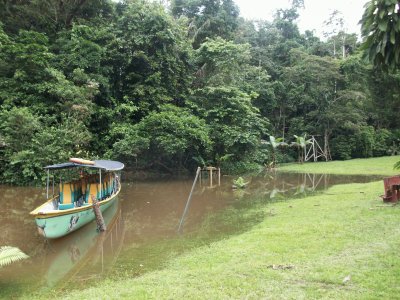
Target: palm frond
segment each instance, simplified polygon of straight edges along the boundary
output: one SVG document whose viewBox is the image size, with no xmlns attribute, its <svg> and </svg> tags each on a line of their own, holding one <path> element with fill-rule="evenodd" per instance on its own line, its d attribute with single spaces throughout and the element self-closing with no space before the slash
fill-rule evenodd
<svg viewBox="0 0 400 300">
<path fill-rule="evenodd" d="M 393 169 L 398 170 L 400 169 L 400 161 L 399 161 L 395 163 L 393 167 Z"/>
<path fill-rule="evenodd" d="M 28 258 L 29 256 L 27 255 L 18 248 L 14 247 L 6 246 L 2 246 L 4 247 L 0 247 L 0 267 L 10 264 L 16 261 Z"/>
</svg>

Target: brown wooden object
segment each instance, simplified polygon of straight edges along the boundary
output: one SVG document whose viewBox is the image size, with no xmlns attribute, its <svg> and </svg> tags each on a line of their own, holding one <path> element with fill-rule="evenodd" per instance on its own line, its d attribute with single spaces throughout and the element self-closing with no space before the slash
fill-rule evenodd
<svg viewBox="0 0 400 300">
<path fill-rule="evenodd" d="M 92 205 L 96 220 L 99 231 L 102 232 L 106 231 L 106 225 L 104 221 L 104 219 L 101 212 L 98 200 L 97 201 L 96 197 L 92 196 L 93 205 Z"/>
<path fill-rule="evenodd" d="M 400 176 L 394 176 L 390 177 L 384 178 L 384 188 L 385 194 L 381 196 L 384 202 L 390 202 L 395 203 L 396 201 L 397 203 L 400 198 Z"/>
</svg>

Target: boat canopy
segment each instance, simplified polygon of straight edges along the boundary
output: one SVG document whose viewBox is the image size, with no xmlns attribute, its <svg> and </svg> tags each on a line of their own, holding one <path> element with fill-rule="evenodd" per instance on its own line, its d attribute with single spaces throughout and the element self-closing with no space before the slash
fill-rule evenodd
<svg viewBox="0 0 400 300">
<path fill-rule="evenodd" d="M 101 169 L 107 171 L 118 171 L 123 169 L 124 168 L 124 164 L 120 162 L 116 161 L 106 160 L 93 160 L 94 164 L 82 164 L 73 162 L 69 162 L 52 165 L 51 165 L 44 167 L 44 169 L 49 170 L 63 169 L 79 167 L 92 168 L 97 169 Z"/>
</svg>

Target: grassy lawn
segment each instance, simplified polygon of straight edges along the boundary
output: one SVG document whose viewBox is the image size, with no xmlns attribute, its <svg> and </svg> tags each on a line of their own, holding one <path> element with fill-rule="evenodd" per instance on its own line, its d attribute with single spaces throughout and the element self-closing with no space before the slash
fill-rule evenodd
<svg viewBox="0 0 400 300">
<path fill-rule="evenodd" d="M 382 181 L 365 184 L 349 184 L 335 186 L 318 195 L 283 202 L 267 203 L 255 209 L 263 211 L 264 219 L 247 230 L 236 235 L 196 248 L 168 261 L 163 269 L 149 272 L 137 277 L 122 277 L 100 281 L 82 290 L 63 293 L 57 292 L 46 297 L 62 297 L 69 299 L 262 299 L 400 299 L 400 286 L 397 281 L 400 276 L 400 206 L 385 205 L 378 196 L 384 191 Z M 389 175 L 396 158 L 380 158 L 373 160 L 364 160 L 365 167 L 361 160 L 325 164 L 325 171 L 332 165 L 334 169 L 363 174 L 368 168 L 374 168 L 371 174 L 376 174 L 377 169 L 383 172 L 384 159 L 389 166 Z M 44 295 L 35 295 L 40 299 Z M 32 295 L 26 297 L 31 299 Z"/>
<path fill-rule="evenodd" d="M 356 159 L 345 161 L 314 162 L 310 162 L 303 164 L 291 163 L 293 164 L 283 164 L 279 166 L 279 170 L 286 171 L 296 172 L 319 173 L 339 174 L 348 175 L 356 175 L 360 174 L 367 175 L 395 175 L 400 173 L 400 170 L 393 170 L 393 165 L 400 160 L 400 156 L 388 156 L 384 157 L 363 159 Z"/>
</svg>

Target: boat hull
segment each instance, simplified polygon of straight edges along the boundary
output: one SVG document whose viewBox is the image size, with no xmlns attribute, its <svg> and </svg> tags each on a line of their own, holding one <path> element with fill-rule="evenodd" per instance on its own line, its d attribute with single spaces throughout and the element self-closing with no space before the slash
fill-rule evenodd
<svg viewBox="0 0 400 300">
<path fill-rule="evenodd" d="M 109 208 L 103 213 L 104 220 L 107 225 L 107 232 L 101 235 L 96 232 L 96 222 L 90 222 L 79 230 L 61 239 L 52 239 L 50 242 L 51 247 L 47 249 L 45 257 L 46 271 L 45 275 L 47 286 L 61 288 L 65 286 L 71 278 L 83 273 L 96 274 L 96 262 L 100 262 L 103 269 L 109 263 L 105 258 L 113 255 L 117 252 L 123 241 L 122 237 L 123 229 L 120 206 L 118 201 L 113 201 Z M 110 238 L 113 240 L 110 244 Z"/>
<path fill-rule="evenodd" d="M 94 211 L 91 205 L 89 205 L 84 209 L 80 208 L 75 210 L 72 210 L 66 214 L 44 217 L 46 216 L 41 215 L 40 218 L 35 218 L 35 220 L 39 233 L 46 238 L 52 239 L 61 237 L 73 232 L 92 221 L 95 219 Z M 101 211 L 103 212 L 110 207 L 112 203 L 118 199 L 116 195 L 108 200 L 104 201 L 104 203 L 100 202 L 99 203 Z"/>
</svg>

